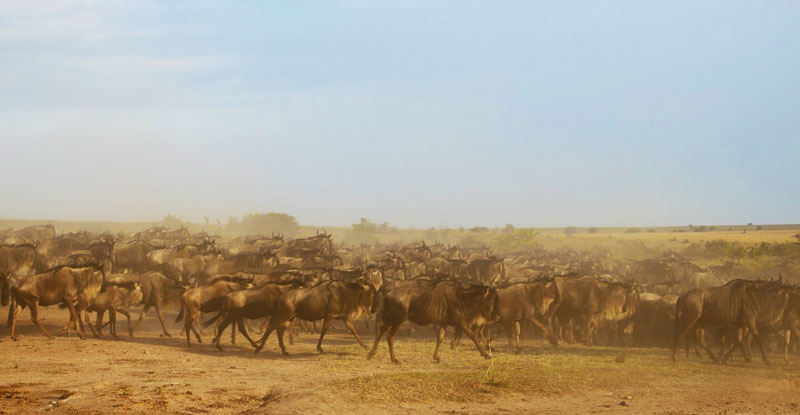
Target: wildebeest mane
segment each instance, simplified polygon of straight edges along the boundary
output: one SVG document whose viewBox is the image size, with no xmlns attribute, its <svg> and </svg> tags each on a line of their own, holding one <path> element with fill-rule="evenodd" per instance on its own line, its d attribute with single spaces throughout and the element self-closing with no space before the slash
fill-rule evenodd
<svg viewBox="0 0 800 415">
<path fill-rule="evenodd" d="M 37 249 L 37 245 L 27 242 L 23 242 L 25 243 L 11 244 L 0 244 L 0 248 L 4 247 L 15 248 L 24 248 Z"/>
</svg>

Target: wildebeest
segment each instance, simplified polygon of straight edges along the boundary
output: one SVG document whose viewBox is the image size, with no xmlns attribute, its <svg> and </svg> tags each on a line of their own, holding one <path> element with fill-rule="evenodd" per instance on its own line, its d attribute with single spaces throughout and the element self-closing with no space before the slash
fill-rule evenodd
<svg viewBox="0 0 800 415">
<path fill-rule="evenodd" d="M 777 283 L 764 281 L 755 281 L 753 286 L 755 290 L 753 294 L 757 305 L 757 313 L 756 324 L 759 330 L 758 334 L 763 337 L 769 334 L 776 334 L 784 328 L 785 318 L 790 308 L 791 288 L 781 284 L 782 278 Z M 733 333 L 727 337 L 734 343 L 738 344 L 745 360 L 749 362 L 751 358 L 749 343 L 745 341 L 751 334 L 748 328 L 731 326 Z M 736 345 L 732 345 L 722 358 L 723 364 L 727 361 Z"/>
<path fill-rule="evenodd" d="M 25 243 L 26 244 L 6 245 L 0 245 L 0 273 L 4 273 L 9 275 L 18 277 L 30 275 L 36 272 L 44 271 L 44 265 L 42 260 L 36 250 L 36 245 Z"/>
<path fill-rule="evenodd" d="M 38 319 L 38 307 L 63 304 L 70 310 L 70 320 L 64 328 L 68 336 L 73 323 L 81 339 L 86 338 L 81 329 L 82 323 L 79 317 L 79 313 L 87 308 L 93 301 L 103 284 L 105 278 L 103 267 L 99 265 L 93 265 L 80 268 L 74 268 L 63 266 L 39 274 L 23 277 L 16 286 L 11 286 L 12 305 L 9 309 L 9 324 L 11 328 L 11 338 L 16 340 L 15 328 L 17 315 L 24 307 L 30 307 L 32 322 L 48 337 L 52 337 Z"/>
<path fill-rule="evenodd" d="M 501 323 L 513 326 L 513 337 L 515 341 L 515 348 L 519 350 L 519 340 L 522 321 L 527 321 L 542 331 L 550 343 L 554 346 L 558 346 L 558 342 L 553 332 L 552 319 L 561 301 L 561 294 L 557 283 L 551 279 L 550 281 L 543 281 L 532 283 L 520 283 L 498 288 L 498 302 L 496 306 Z M 512 340 L 509 336 L 509 345 Z"/>
<path fill-rule="evenodd" d="M 184 317 L 184 327 L 186 335 L 187 347 L 191 347 L 191 333 L 193 332 L 197 339 L 198 343 L 203 343 L 199 331 L 195 328 L 194 324 L 201 312 L 207 312 L 220 311 L 225 295 L 235 291 L 243 290 L 252 286 L 252 279 L 223 275 L 214 278 L 205 285 L 189 289 L 182 295 L 182 308 L 176 319 L 176 323 L 180 321 L 181 317 Z"/>
<path fill-rule="evenodd" d="M 265 333 L 259 341 L 255 351 L 256 353 L 262 349 L 271 332 L 277 329 L 279 345 L 283 354 L 289 355 L 283 340 L 283 335 L 287 327 L 296 318 L 308 321 L 323 320 L 320 336 L 317 345 L 317 350 L 322 353 L 322 341 L 331 323 L 335 319 L 342 320 L 361 346 L 367 349 L 352 323 L 360 317 L 374 311 L 376 288 L 364 282 L 350 282 L 335 280 L 322 282 L 312 287 L 290 290 L 284 294 L 278 302 L 273 316 Z"/>
<path fill-rule="evenodd" d="M 481 355 L 488 359 L 490 357 L 472 329 L 472 325 L 479 325 L 484 321 L 493 321 L 500 317 L 497 313 L 498 294 L 495 288 L 476 285 L 466 285 L 452 281 L 444 281 L 432 286 L 395 288 L 384 297 L 383 307 L 379 314 L 380 327 L 367 358 L 372 358 L 376 351 L 381 337 L 386 334 L 389 347 L 391 361 L 395 364 L 399 364 L 394 352 L 394 338 L 403 322 L 407 320 L 417 325 L 426 325 L 435 324 L 438 328 L 437 342 L 434 351 L 433 360 L 439 363 L 439 350 L 448 326 L 460 328 L 475 344 Z"/>
<path fill-rule="evenodd" d="M 488 258 L 474 259 L 467 264 L 466 269 L 467 276 L 474 284 L 491 285 L 495 285 L 505 279 L 505 268 L 503 263 L 503 259 L 491 256 Z"/>
<path fill-rule="evenodd" d="M 756 340 L 764 362 L 769 363 L 764 348 L 763 339 L 759 332 L 757 323 L 760 310 L 764 305 L 757 295 L 756 290 L 774 290 L 782 285 L 780 281 L 765 283 L 746 280 L 733 280 L 726 284 L 718 287 L 693 289 L 680 296 L 676 305 L 676 316 L 674 326 L 672 354 L 673 361 L 675 360 L 677 348 L 680 340 L 693 329 L 695 340 L 705 349 L 712 361 L 717 362 L 717 358 L 705 342 L 704 333 L 705 327 L 710 324 L 726 325 L 737 328 L 742 327 L 748 328 Z"/>
<path fill-rule="evenodd" d="M 179 300 L 184 291 L 189 287 L 183 286 L 158 272 L 149 272 L 142 274 L 114 274 L 108 277 L 109 281 L 118 283 L 127 282 L 138 282 L 141 287 L 142 296 L 140 304 L 144 305 L 134 326 L 134 329 L 138 328 L 151 307 L 155 308 L 157 317 L 162 328 L 162 335 L 165 337 L 172 337 L 167 329 L 162 311 L 162 308 L 169 299 Z"/>
<path fill-rule="evenodd" d="M 582 325 L 585 345 L 590 346 L 594 344 L 594 335 L 602 319 L 616 323 L 621 322 L 626 322 L 634 316 L 640 292 L 637 285 L 602 280 L 589 276 L 575 277 L 561 277 L 555 278 L 562 292 L 562 300 L 556 314 L 561 324 L 562 333 L 565 325 L 568 342 L 574 341 L 573 330 L 575 323 L 579 321 Z M 622 327 L 618 327 L 617 338 L 621 342 Z"/>
<path fill-rule="evenodd" d="M 238 329 L 253 347 L 257 346 L 256 342 L 250 337 L 245 326 L 245 319 L 255 319 L 266 318 L 271 316 L 279 299 L 290 289 L 302 287 L 302 281 L 296 280 L 289 283 L 279 284 L 270 283 L 257 287 L 228 293 L 224 298 L 220 313 L 203 323 L 206 328 L 222 317 L 222 321 L 218 325 L 214 341 L 218 350 L 222 350 L 220 340 L 223 332 L 230 324 L 234 324 L 233 330 Z"/>
</svg>

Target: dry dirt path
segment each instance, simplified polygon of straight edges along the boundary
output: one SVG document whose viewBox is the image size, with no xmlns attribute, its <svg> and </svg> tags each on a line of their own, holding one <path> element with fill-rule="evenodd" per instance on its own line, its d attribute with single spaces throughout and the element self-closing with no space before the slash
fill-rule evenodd
<svg viewBox="0 0 800 415">
<path fill-rule="evenodd" d="M 180 414 L 279 413 L 283 414 L 376 413 L 626 413 L 685 414 L 698 413 L 800 413 L 800 355 L 789 366 L 777 361 L 774 367 L 736 363 L 722 367 L 694 358 L 672 364 L 664 350 L 626 350 L 624 362 L 617 363 L 618 349 L 562 347 L 557 350 L 530 342 L 521 355 L 505 354 L 502 347 L 488 363 L 464 342 L 457 350 L 444 349 L 442 364 L 431 363 L 433 344 L 429 331 L 423 328 L 416 339 L 399 337 L 398 352 L 402 366 L 389 365 L 385 341 L 373 361 L 366 361 L 365 354 L 340 324 L 325 338 L 326 353 L 320 356 L 314 349 L 316 336 L 305 332 L 296 339 L 289 358 L 279 356 L 276 339 L 270 338 L 264 351 L 256 356 L 239 336 L 239 346 L 231 346 L 229 335 L 225 339 L 226 351 L 218 352 L 209 343 L 210 329 L 205 337 L 206 343 L 187 349 L 177 324 L 170 321 L 174 338 L 161 338 L 157 322 L 151 315 L 133 339 L 124 334 L 125 322 L 120 322 L 121 341 L 56 337 L 49 341 L 32 325 L 26 310 L 19 324 L 21 341 L 11 342 L 7 328 L 0 329 L 0 414 L 50 413 L 55 414 Z M 46 326 L 54 332 L 66 322 L 67 312 L 53 307 L 43 312 Z M 358 329 L 368 341 L 372 334 L 358 323 Z M 5 318 L 7 308 L 1 307 L 0 314 Z"/>
</svg>

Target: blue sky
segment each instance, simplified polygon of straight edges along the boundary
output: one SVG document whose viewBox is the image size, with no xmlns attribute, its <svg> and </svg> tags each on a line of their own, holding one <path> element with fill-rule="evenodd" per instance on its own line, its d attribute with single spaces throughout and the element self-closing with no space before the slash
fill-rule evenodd
<svg viewBox="0 0 800 415">
<path fill-rule="evenodd" d="M 403 226 L 623 226 L 800 222 L 800 3 L 793 1 L 606 1 L 455 1 L 131 2 L 125 1 L 0 1 L 0 174 L 5 178 L 0 199 L 0 217 L 81 220 L 157 220 L 169 213 L 191 220 L 236 216 L 255 211 L 288 211 L 306 225 L 347 225 L 363 217 Z"/>
</svg>

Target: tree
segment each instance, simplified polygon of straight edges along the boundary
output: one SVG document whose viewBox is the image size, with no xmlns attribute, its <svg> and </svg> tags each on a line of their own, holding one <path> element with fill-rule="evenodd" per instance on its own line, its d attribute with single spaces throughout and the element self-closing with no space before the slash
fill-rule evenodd
<svg viewBox="0 0 800 415">
<path fill-rule="evenodd" d="M 275 232 L 287 236 L 295 236 L 299 231 L 299 225 L 295 217 L 285 213 L 280 213 L 270 212 L 268 213 L 259 213 L 249 214 L 243 217 L 239 226 L 244 233 L 251 234 L 260 234 L 269 235 Z"/>
<path fill-rule="evenodd" d="M 577 234 L 578 232 L 577 228 L 575 227 L 568 227 L 564 229 L 564 233 L 568 235 L 570 235 Z"/>
</svg>

